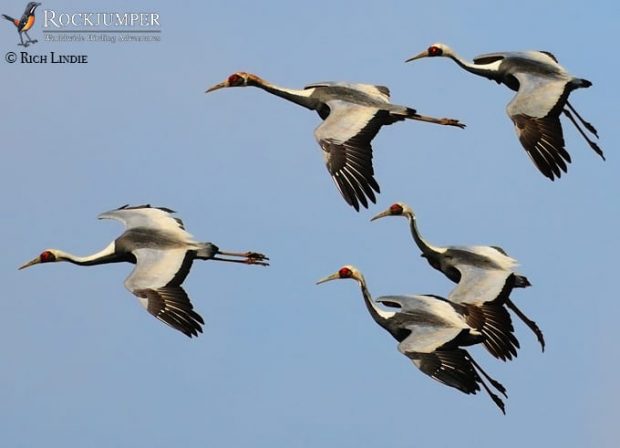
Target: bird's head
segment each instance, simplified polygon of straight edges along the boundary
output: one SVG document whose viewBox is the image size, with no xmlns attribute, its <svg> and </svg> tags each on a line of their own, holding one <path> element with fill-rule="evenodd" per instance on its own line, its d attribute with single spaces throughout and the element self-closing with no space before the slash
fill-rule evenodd
<svg viewBox="0 0 620 448">
<path fill-rule="evenodd" d="M 250 85 L 255 85 L 260 83 L 262 79 L 256 75 L 245 72 L 236 72 L 231 75 L 222 82 L 214 85 L 207 89 L 205 93 L 208 93 L 220 89 L 230 87 L 244 87 Z"/>
<path fill-rule="evenodd" d="M 42 252 L 39 256 L 19 267 L 19 270 L 38 264 L 45 263 L 62 261 L 64 260 L 62 252 L 58 250 L 54 249 L 47 249 Z"/>
<path fill-rule="evenodd" d="M 442 43 L 434 43 L 425 50 L 418 54 L 406 60 L 405 62 L 408 62 L 426 57 L 433 57 L 442 56 L 447 57 L 453 54 L 451 49 L 446 45 Z"/>
<path fill-rule="evenodd" d="M 26 8 L 29 14 L 34 14 L 36 8 L 42 4 L 38 2 L 29 2 Z"/>
<path fill-rule="evenodd" d="M 374 216 L 371 220 L 372 221 L 388 216 L 396 216 L 415 217 L 413 210 L 406 204 L 402 202 L 393 203 L 389 208 L 382 212 Z"/>
<path fill-rule="evenodd" d="M 345 265 L 336 272 L 330 275 L 319 280 L 316 284 L 320 284 L 329 281 L 339 279 L 353 279 L 361 282 L 363 278 L 361 273 L 358 269 L 353 266 L 349 265 Z"/>
</svg>

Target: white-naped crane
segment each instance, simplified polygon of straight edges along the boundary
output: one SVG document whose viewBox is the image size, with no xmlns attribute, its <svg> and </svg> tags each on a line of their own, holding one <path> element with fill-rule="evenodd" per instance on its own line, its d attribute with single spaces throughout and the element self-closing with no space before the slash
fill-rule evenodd
<svg viewBox="0 0 620 448">
<path fill-rule="evenodd" d="M 532 286 L 527 278 L 517 272 L 518 262 L 498 246 L 451 246 L 441 247 L 432 245 L 422 237 L 418 229 L 416 216 L 413 210 L 406 203 L 398 202 L 373 217 L 372 221 L 388 216 L 401 216 L 408 219 L 412 236 L 416 244 L 430 265 L 444 274 L 452 281 L 458 285 L 448 296 L 448 300 L 457 303 L 467 303 L 477 305 L 489 303 L 497 303 L 504 304 L 516 314 L 532 331 L 536 336 L 544 352 L 545 345 L 544 335 L 536 323 L 527 317 L 514 303 L 509 297 L 512 287 L 523 288 Z"/>
<path fill-rule="evenodd" d="M 56 249 L 48 249 L 18 269 L 23 269 L 36 264 L 65 261 L 84 266 L 121 262 L 128 262 L 136 265 L 134 269 L 125 282 L 126 288 L 136 295 L 147 311 L 161 321 L 190 337 L 195 336 L 202 332 L 203 318 L 195 311 L 186 292 L 181 285 L 188 274 L 194 260 L 214 260 L 268 266 L 266 255 L 254 252 L 239 253 L 221 251 L 215 244 L 196 241 L 192 235 L 186 231 L 181 220 L 173 216 L 174 211 L 161 207 L 152 207 L 148 205 L 126 206 L 100 214 L 98 219 L 112 219 L 122 222 L 126 228 L 125 232 L 102 250 L 89 256 L 78 256 Z"/>
<path fill-rule="evenodd" d="M 352 279 L 358 282 L 367 308 L 375 322 L 391 334 L 399 343 L 398 348 L 401 353 L 409 358 L 418 369 L 435 380 L 468 394 L 476 394 L 482 386 L 505 415 L 505 408 L 502 399 L 491 390 L 482 377 L 486 378 L 495 389 L 506 397 L 506 390 L 503 385 L 489 376 L 463 347 L 473 345 L 484 341 L 485 336 L 471 324 L 470 308 L 475 311 L 475 307 L 451 303 L 440 297 L 429 295 L 395 296 L 382 296 L 373 301 L 363 275 L 356 267 L 348 265 L 336 272 L 318 281 L 317 284 L 338 279 Z M 394 311 L 381 308 L 377 303 L 398 310 Z"/>
<path fill-rule="evenodd" d="M 388 87 L 372 85 L 342 82 L 323 82 L 311 84 L 301 89 L 291 89 L 277 86 L 268 82 L 253 74 L 238 71 L 224 81 L 209 88 L 206 92 L 211 92 L 223 88 L 253 86 L 317 112 L 324 122 L 315 129 L 315 137 L 322 149 L 326 166 L 336 185 L 346 202 L 359 212 L 359 203 L 368 209 L 368 200 L 376 202 L 375 192 L 379 194 L 380 188 L 374 177 L 371 142 L 383 125 L 389 125 L 398 121 L 410 119 L 463 128 L 465 126 L 457 120 L 448 118 L 437 118 L 421 115 L 411 108 L 389 103 L 390 93 Z"/>
<path fill-rule="evenodd" d="M 406 60 L 407 62 L 426 57 L 448 57 L 468 72 L 481 76 L 505 85 L 517 93 L 507 106 L 507 112 L 514 124 L 517 135 L 528 155 L 541 173 L 553 181 L 556 177 L 560 178 L 562 172 L 567 172 L 567 165 L 572 160 L 566 149 L 559 115 L 564 113 L 595 152 L 605 161 L 603 151 L 584 131 L 575 118 L 592 134 L 598 139 L 598 134 L 595 128 L 581 117 L 568 101 L 569 94 L 575 89 L 591 87 L 592 83 L 588 80 L 574 77 L 561 65 L 553 54 L 547 51 L 501 52 L 479 55 L 471 62 L 464 60 L 445 44 L 435 43 L 426 50 Z"/>
</svg>

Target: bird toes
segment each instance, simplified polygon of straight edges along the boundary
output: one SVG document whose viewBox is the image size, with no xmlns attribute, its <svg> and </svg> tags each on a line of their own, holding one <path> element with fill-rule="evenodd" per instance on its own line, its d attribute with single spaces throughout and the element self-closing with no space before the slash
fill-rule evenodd
<svg viewBox="0 0 620 448">
<path fill-rule="evenodd" d="M 443 119 L 445 120 L 445 124 L 448 125 L 459 127 L 459 128 L 463 129 L 467 126 L 465 124 L 456 119 L 452 119 L 446 118 L 448 119 Z"/>
<path fill-rule="evenodd" d="M 253 252 L 247 252 L 245 255 L 247 258 L 257 260 L 269 260 L 269 258 L 265 255 L 261 253 Z"/>
</svg>

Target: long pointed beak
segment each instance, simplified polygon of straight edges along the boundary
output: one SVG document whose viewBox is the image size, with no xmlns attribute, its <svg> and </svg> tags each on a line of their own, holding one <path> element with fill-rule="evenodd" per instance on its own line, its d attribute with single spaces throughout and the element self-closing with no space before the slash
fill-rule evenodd
<svg viewBox="0 0 620 448">
<path fill-rule="evenodd" d="M 207 93 L 220 89 L 227 87 L 229 87 L 228 86 L 225 81 L 223 82 L 221 82 L 212 86 L 205 91 L 205 93 Z"/>
<path fill-rule="evenodd" d="M 340 278 L 339 273 L 335 273 L 323 278 L 316 282 L 317 285 L 323 283 Z"/>
<path fill-rule="evenodd" d="M 40 263 L 40 259 L 41 258 L 37 257 L 32 260 L 19 267 L 18 270 L 21 270 L 36 264 L 38 264 Z"/>
<path fill-rule="evenodd" d="M 388 216 L 391 216 L 390 210 L 388 209 L 372 217 L 370 221 L 374 221 L 381 218 Z"/>
<path fill-rule="evenodd" d="M 429 56 L 428 55 L 428 51 L 426 50 L 406 60 L 405 62 L 409 62 Z"/>
</svg>

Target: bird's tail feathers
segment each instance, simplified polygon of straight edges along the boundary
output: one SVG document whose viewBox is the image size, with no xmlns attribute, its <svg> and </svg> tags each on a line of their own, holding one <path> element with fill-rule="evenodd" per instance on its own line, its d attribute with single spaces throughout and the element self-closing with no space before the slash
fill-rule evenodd
<svg viewBox="0 0 620 448">
<path fill-rule="evenodd" d="M 199 243 L 199 248 L 196 252 L 196 258 L 203 259 L 207 260 L 212 258 L 214 256 L 219 252 L 219 248 L 212 243 L 208 242 Z"/>
<path fill-rule="evenodd" d="M 514 287 L 521 288 L 529 287 L 532 286 L 530 282 L 527 278 L 526 276 L 515 274 L 515 282 Z"/>
<path fill-rule="evenodd" d="M 9 21 L 13 22 L 14 23 L 15 21 L 16 20 L 11 17 L 5 14 L 2 14 L 2 17 Z"/>
<path fill-rule="evenodd" d="M 579 87 L 586 88 L 590 87 L 592 86 L 592 82 L 588 80 L 584 79 L 579 79 Z"/>
</svg>

